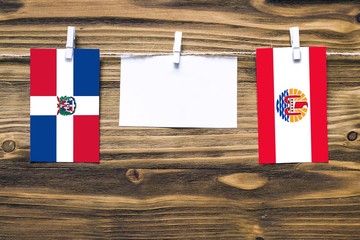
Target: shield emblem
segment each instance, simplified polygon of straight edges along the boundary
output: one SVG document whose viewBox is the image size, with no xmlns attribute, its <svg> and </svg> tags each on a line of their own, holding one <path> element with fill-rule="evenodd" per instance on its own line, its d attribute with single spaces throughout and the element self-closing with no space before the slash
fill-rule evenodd
<svg viewBox="0 0 360 240">
<path fill-rule="evenodd" d="M 58 109 L 57 114 L 59 114 L 65 116 L 72 115 L 75 113 L 76 107 L 76 102 L 74 97 L 68 96 L 62 96 L 60 97 L 61 98 L 57 97 L 58 101 L 57 107 Z"/>
</svg>

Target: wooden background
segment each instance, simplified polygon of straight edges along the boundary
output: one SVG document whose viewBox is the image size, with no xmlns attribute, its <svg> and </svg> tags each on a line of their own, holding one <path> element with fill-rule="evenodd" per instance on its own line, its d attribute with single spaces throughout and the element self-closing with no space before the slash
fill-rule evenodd
<svg viewBox="0 0 360 240">
<path fill-rule="evenodd" d="M 118 123 L 120 60 L 116 56 L 101 56 L 101 164 L 29 164 L 29 56 L 9 57 L 3 54 L 27 55 L 32 47 L 65 48 L 67 25 L 77 26 L 77 48 L 100 48 L 102 52 L 172 52 L 174 31 L 183 31 L 183 52 L 244 51 L 253 52 L 256 48 L 289 46 L 289 28 L 293 26 L 301 27 L 301 46 L 326 45 L 329 53 L 360 53 L 360 1 L 280 0 L 106 0 L 5 0 L 0 3 L 0 239 L 148 239 L 360 239 L 360 140 L 357 134 L 360 130 L 360 55 L 328 55 L 328 112 L 329 164 L 290 164 L 259 166 L 257 162 L 257 129 L 255 63 L 255 55 L 238 55 L 238 129 L 175 129 L 119 128 Z"/>
</svg>

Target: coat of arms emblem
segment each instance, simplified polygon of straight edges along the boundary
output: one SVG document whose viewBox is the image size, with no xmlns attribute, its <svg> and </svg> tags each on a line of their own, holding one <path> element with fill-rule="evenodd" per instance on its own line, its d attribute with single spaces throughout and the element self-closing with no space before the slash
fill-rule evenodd
<svg viewBox="0 0 360 240">
<path fill-rule="evenodd" d="M 76 107 L 76 102 L 74 97 L 68 96 L 62 96 L 60 97 L 61 98 L 57 97 L 58 101 L 57 107 L 58 109 L 57 114 L 59 114 L 65 116 L 71 115 L 75 113 Z"/>
<path fill-rule="evenodd" d="M 280 94 L 279 97 L 276 102 L 276 110 L 279 114 L 282 119 L 287 122 L 297 122 L 304 118 L 308 110 L 309 104 L 308 106 L 308 101 L 305 95 L 302 91 L 299 90 L 294 88 L 289 88 L 291 89 L 287 89 Z"/>
</svg>

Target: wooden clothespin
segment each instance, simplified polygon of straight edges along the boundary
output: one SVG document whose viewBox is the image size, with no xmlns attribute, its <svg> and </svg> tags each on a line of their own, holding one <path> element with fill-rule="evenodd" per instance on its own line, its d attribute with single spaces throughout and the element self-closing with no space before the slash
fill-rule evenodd
<svg viewBox="0 0 360 240">
<path fill-rule="evenodd" d="M 66 49 L 65 58 L 68 59 L 72 59 L 73 57 L 73 51 L 75 47 L 75 27 L 71 26 L 68 26 L 67 37 Z"/>
<path fill-rule="evenodd" d="M 299 27 L 292 27 L 291 29 L 290 27 L 290 32 L 291 44 L 293 51 L 293 60 L 295 60 L 296 61 L 301 59 L 300 42 L 299 31 Z"/>
<path fill-rule="evenodd" d="M 181 49 L 182 39 L 182 32 L 175 32 L 174 46 L 173 49 L 173 61 L 175 64 L 179 64 L 180 62 Z"/>
</svg>

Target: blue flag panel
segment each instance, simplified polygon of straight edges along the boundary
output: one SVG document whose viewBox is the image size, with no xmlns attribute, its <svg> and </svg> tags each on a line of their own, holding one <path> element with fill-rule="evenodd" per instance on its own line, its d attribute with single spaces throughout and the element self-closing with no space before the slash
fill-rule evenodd
<svg viewBox="0 0 360 240">
<path fill-rule="evenodd" d="M 30 116 L 30 145 L 31 149 L 30 154 L 30 158 L 31 162 L 56 162 L 56 116 Z M 66 149 L 63 150 L 66 151 Z"/>
<path fill-rule="evenodd" d="M 74 96 L 99 96 L 99 86 L 100 70 L 99 63 L 100 65 L 99 54 L 99 49 L 75 49 L 74 52 Z"/>
</svg>

